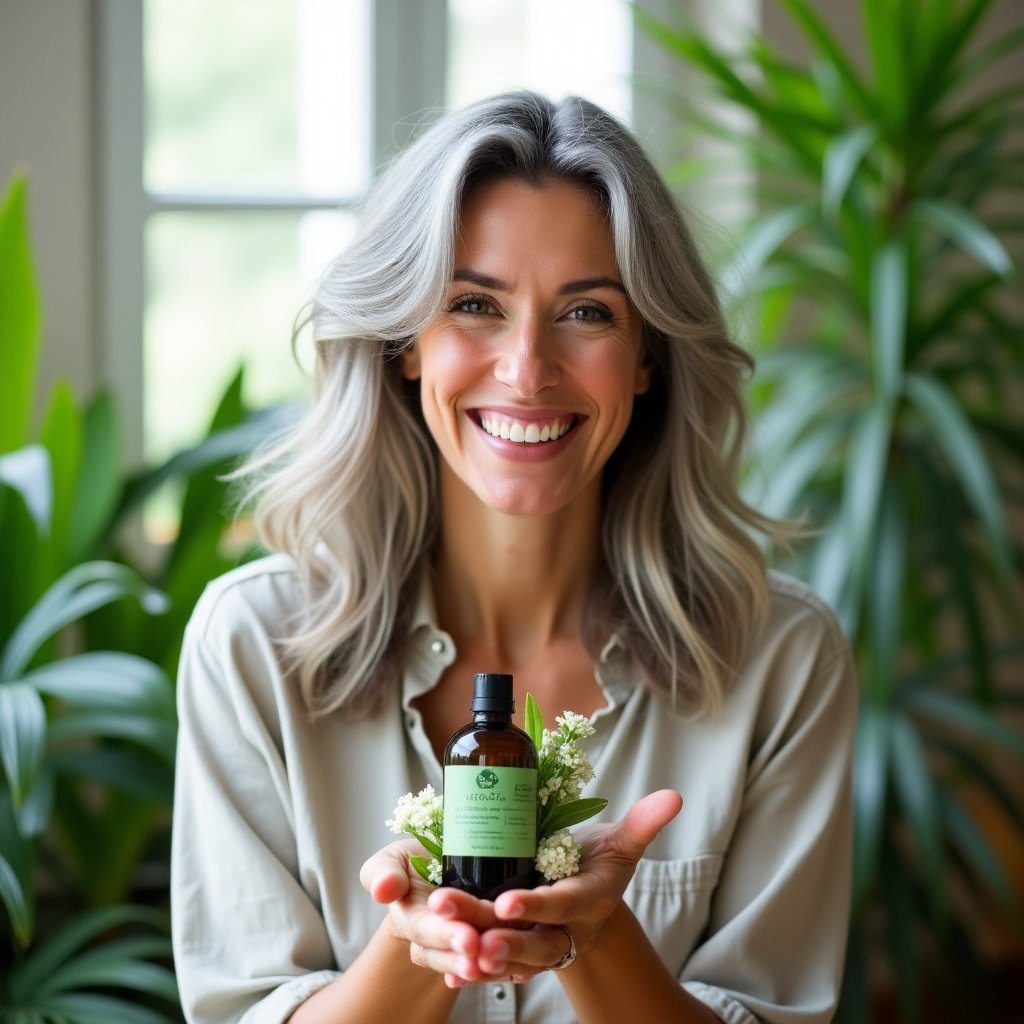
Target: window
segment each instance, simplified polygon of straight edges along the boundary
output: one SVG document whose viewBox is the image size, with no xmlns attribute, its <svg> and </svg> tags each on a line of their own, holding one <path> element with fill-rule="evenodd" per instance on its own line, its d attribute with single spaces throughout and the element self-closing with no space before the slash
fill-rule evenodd
<svg viewBox="0 0 1024 1024">
<path fill-rule="evenodd" d="M 631 114 L 632 18 L 627 0 L 265 0 L 257 15 L 248 0 L 143 0 L 139 4 L 97 0 L 99 59 L 101 330 L 106 376 L 122 397 L 132 461 L 160 459 L 200 437 L 228 380 L 244 361 L 247 401 L 259 406 L 305 389 L 290 352 L 291 331 L 318 270 L 349 238 L 355 209 L 382 160 L 393 154 L 425 116 L 507 88 L 528 87 L 550 94 L 583 93 L 628 120 Z"/>
</svg>

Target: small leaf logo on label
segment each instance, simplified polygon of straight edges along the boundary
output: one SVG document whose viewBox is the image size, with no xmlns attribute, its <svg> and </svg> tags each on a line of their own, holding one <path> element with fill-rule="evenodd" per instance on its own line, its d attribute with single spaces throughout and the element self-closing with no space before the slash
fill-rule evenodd
<svg viewBox="0 0 1024 1024">
<path fill-rule="evenodd" d="M 476 776 L 476 784 L 481 789 L 492 789 L 498 784 L 498 777 L 495 772 L 490 769 L 484 769 Z"/>
</svg>

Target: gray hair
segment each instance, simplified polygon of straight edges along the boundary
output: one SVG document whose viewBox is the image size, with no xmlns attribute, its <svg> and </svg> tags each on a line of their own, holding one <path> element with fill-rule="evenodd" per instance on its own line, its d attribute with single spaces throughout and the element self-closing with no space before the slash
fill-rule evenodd
<svg viewBox="0 0 1024 1024">
<path fill-rule="evenodd" d="M 590 102 L 572 96 L 555 104 L 533 93 L 515 92 L 479 102 L 436 123 L 390 165 L 371 189 L 355 239 L 322 275 L 311 310 L 316 356 L 315 401 L 292 433 L 251 463 L 259 533 L 268 547 L 290 553 L 305 596 L 301 620 L 284 643 L 310 712 L 364 715 L 380 709 L 399 677 L 411 610 L 437 535 L 436 452 L 419 410 L 415 387 L 401 378 L 397 356 L 438 312 L 451 278 L 460 210 L 467 193 L 485 181 L 514 178 L 539 185 L 550 179 L 576 181 L 592 191 L 607 214 L 624 288 L 643 321 L 647 354 L 655 366 L 652 387 L 635 402 L 632 421 L 604 473 L 603 578 L 592 594 L 583 639 L 596 658 L 598 639 L 613 631 L 628 645 L 643 681 L 677 708 L 697 713 L 718 704 L 745 643 L 768 607 L 764 558 L 749 531 L 773 535 L 777 526 L 741 501 L 735 483 L 747 423 L 740 389 L 753 361 L 728 338 L 713 284 L 674 202 L 638 143 L 615 119 Z"/>
</svg>

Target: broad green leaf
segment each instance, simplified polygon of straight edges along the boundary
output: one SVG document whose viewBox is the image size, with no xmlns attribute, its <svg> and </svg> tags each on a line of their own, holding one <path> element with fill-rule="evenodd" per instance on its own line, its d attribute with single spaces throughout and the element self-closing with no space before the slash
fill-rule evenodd
<svg viewBox="0 0 1024 1024">
<path fill-rule="evenodd" d="M 55 772 L 77 780 L 92 780 L 133 794 L 147 801 L 152 801 L 166 807 L 171 807 L 173 792 L 173 771 L 166 759 L 156 758 L 150 753 L 125 746 L 92 746 L 85 749 L 51 750 L 46 759 Z"/>
<path fill-rule="evenodd" d="M 172 565 L 177 560 L 177 546 L 187 544 L 193 532 L 204 529 L 211 520 L 226 523 L 231 517 L 231 513 L 226 507 L 226 488 L 224 482 L 217 477 L 231 467 L 229 459 L 219 465 L 214 464 L 194 471 L 187 479 L 187 486 L 182 504 L 178 538 L 170 559 Z M 244 379 L 244 368 L 239 368 L 221 396 L 211 421 L 208 435 L 240 426 L 244 422 L 246 415 L 242 394 Z"/>
<path fill-rule="evenodd" d="M 60 381 L 54 387 L 41 431 L 41 440 L 49 454 L 52 471 L 53 501 L 53 525 L 51 536 L 53 551 L 52 571 L 55 576 L 68 565 L 67 550 L 73 522 L 75 495 L 78 484 L 81 459 L 81 421 L 71 389 L 67 382 Z"/>
<path fill-rule="evenodd" d="M 535 698 L 528 692 L 526 696 L 525 712 L 524 714 L 525 730 L 530 737 L 538 751 L 542 747 L 544 726 L 543 715 Z"/>
<path fill-rule="evenodd" d="M 960 482 L 984 529 L 996 568 L 1005 576 L 1011 571 L 1012 560 L 999 491 L 987 458 L 967 418 L 955 399 L 936 378 L 917 373 L 906 375 L 906 391 Z"/>
<path fill-rule="evenodd" d="M 885 932 L 887 959 L 897 977 L 901 1011 L 900 1020 L 917 1021 L 919 997 L 917 935 L 921 927 L 921 915 L 917 904 L 918 872 L 904 863 L 897 845 L 892 843 L 881 860 L 881 904 L 884 908 L 887 926 Z"/>
<path fill-rule="evenodd" d="M 907 688 L 903 695 L 903 702 L 906 709 L 933 719 L 945 726 L 981 741 L 998 745 L 1019 756 L 1024 756 L 1024 734 L 1002 721 L 992 712 L 981 706 L 977 702 L 953 693 L 923 686 Z"/>
<path fill-rule="evenodd" d="M 789 451 L 768 474 L 762 496 L 753 502 L 761 511 L 770 516 L 785 517 L 806 511 L 798 506 L 799 499 L 808 485 L 827 465 L 839 446 L 845 434 L 845 424 L 841 422 L 829 422 L 812 431 Z"/>
<path fill-rule="evenodd" d="M 967 209 L 962 206 L 940 199 L 921 199 L 916 201 L 913 208 L 918 217 L 932 226 L 935 230 L 991 271 L 1001 277 L 1009 277 L 1013 272 L 1013 263 L 999 239 Z"/>
<path fill-rule="evenodd" d="M 33 786 L 17 810 L 18 823 L 21 833 L 29 839 L 42 835 L 51 820 L 54 801 L 54 773 L 47 757 Z"/>
<path fill-rule="evenodd" d="M 875 115 L 877 111 L 875 102 L 838 40 L 828 29 L 822 19 L 817 16 L 812 5 L 802 0 L 783 0 L 784 5 L 815 49 L 837 73 L 846 89 L 847 93 L 862 113 L 870 117 Z"/>
<path fill-rule="evenodd" d="M 878 140 L 878 125 L 867 123 L 859 126 L 835 138 L 829 145 L 823 160 L 821 198 L 823 213 L 830 218 L 835 218 L 863 160 Z"/>
<path fill-rule="evenodd" d="M 46 711 L 39 694 L 30 686 L 22 682 L 0 683 L 0 755 L 9 789 L 16 808 L 20 808 L 37 781 L 44 761 L 47 732 Z"/>
<path fill-rule="evenodd" d="M 867 614 L 870 625 L 871 657 L 870 679 L 866 681 L 868 688 L 880 697 L 891 692 L 896 671 L 902 632 L 902 611 L 906 557 L 907 510 L 901 480 L 894 478 L 887 481 L 882 499 L 876 538 L 871 555 L 872 567 L 867 584 L 869 599 Z"/>
<path fill-rule="evenodd" d="M 112 396 L 102 391 L 85 410 L 81 467 L 71 530 L 69 548 L 71 560 L 76 561 L 92 557 L 100 538 L 104 536 L 121 494 L 121 456 L 117 411 Z"/>
<path fill-rule="evenodd" d="M 813 588 L 831 607 L 839 619 L 845 634 L 852 638 L 856 632 L 860 603 L 849 598 L 851 573 L 853 564 L 853 551 L 848 536 L 838 517 L 823 532 L 814 545 L 809 576 Z"/>
<path fill-rule="evenodd" d="M 1017 901 L 1002 865 L 976 824 L 959 803 L 946 794 L 939 791 L 939 803 L 945 828 L 953 843 L 971 867 L 975 875 L 992 894 L 999 906 L 1009 913 L 1014 913 Z"/>
<path fill-rule="evenodd" d="M 150 613 L 157 614 L 165 610 L 165 599 L 160 593 L 147 585 L 132 569 L 116 563 L 96 561 L 75 566 L 53 584 L 20 623 L 4 648 L 0 660 L 0 681 L 14 678 L 24 672 L 33 657 L 45 642 L 68 625 L 106 604 L 127 597 L 135 597 Z"/>
<path fill-rule="evenodd" d="M 930 748 L 939 751 L 952 762 L 958 779 L 965 779 L 974 791 L 979 792 L 999 806 L 999 811 L 1024 835 L 1024 811 L 1017 797 L 1004 780 L 997 775 L 985 752 L 976 751 L 977 744 L 970 736 L 963 740 L 959 736 L 955 738 L 940 732 L 928 738 Z"/>
<path fill-rule="evenodd" d="M 989 642 L 987 625 L 977 593 L 977 574 L 975 560 L 967 547 L 970 538 L 965 537 L 961 518 L 955 514 L 959 504 L 950 493 L 943 477 L 933 464 L 931 453 L 915 444 L 906 449 L 914 458 L 924 485 L 924 505 L 931 519 L 930 526 L 936 542 L 934 554 L 939 569 L 948 580 L 947 591 L 965 629 L 967 648 L 970 653 L 974 694 L 981 700 L 990 702 L 992 694 L 992 653 Z"/>
<path fill-rule="evenodd" d="M 28 222 L 28 187 L 24 173 L 13 176 L 0 204 L 0 410 L 0 454 L 22 447 L 27 441 L 35 391 L 41 318 L 39 294 L 31 257 Z"/>
<path fill-rule="evenodd" d="M 34 1001 L 46 1001 L 59 994 L 70 993 L 82 988 L 123 988 L 160 997 L 169 1001 L 177 1000 L 178 992 L 173 973 L 165 967 L 131 957 L 121 950 L 118 941 L 88 951 L 65 963 L 33 993 Z M 170 954 L 169 944 L 164 955 Z"/>
<path fill-rule="evenodd" d="M 103 651 L 80 654 L 37 668 L 22 678 L 40 692 L 82 708 L 121 711 L 137 709 L 174 721 L 175 716 L 174 693 L 170 682 L 160 668 L 146 659 L 124 653 Z"/>
<path fill-rule="evenodd" d="M 918 732 L 908 719 L 900 715 L 893 715 L 891 722 L 891 759 L 894 788 L 899 798 L 903 816 L 914 840 L 933 916 L 936 921 L 941 921 L 946 913 L 947 893 L 944 878 L 944 860 L 937 790 L 929 768 Z"/>
<path fill-rule="evenodd" d="M 868 55 L 874 68 L 875 80 L 873 91 L 875 118 L 887 127 L 887 134 L 896 135 L 907 122 L 907 57 L 894 15 L 893 0 L 862 0 L 861 9 L 863 16 Z"/>
<path fill-rule="evenodd" d="M 17 874 L 5 856 L 0 852 L 0 900 L 6 909 L 16 941 L 22 948 L 27 947 L 31 939 L 33 927 L 33 915 L 31 906 Z"/>
<path fill-rule="evenodd" d="M 758 220 L 743 242 L 740 250 L 720 275 L 720 283 L 723 294 L 728 297 L 738 296 L 747 289 L 749 282 L 793 234 L 813 221 L 817 213 L 811 203 L 802 203 L 766 215 Z"/>
<path fill-rule="evenodd" d="M 269 435 L 283 429 L 297 414 L 297 408 L 288 404 L 254 412 L 244 423 L 214 431 L 194 446 L 177 453 L 165 462 L 134 477 L 127 483 L 119 517 L 138 505 L 169 480 L 189 477 L 196 473 L 237 459 L 254 448 Z"/>
<path fill-rule="evenodd" d="M 429 871 L 432 859 L 421 855 L 411 855 L 409 859 L 410 864 L 420 877 L 425 881 L 432 885 L 436 884 L 431 880 Z"/>
<path fill-rule="evenodd" d="M 820 430 L 820 423 L 814 423 L 819 417 L 833 419 L 841 412 L 844 429 L 848 430 L 847 409 L 863 386 L 864 378 L 855 368 L 843 365 L 819 367 L 813 365 L 805 368 L 794 368 L 788 376 L 788 381 L 779 389 L 771 406 L 758 417 L 753 430 L 758 457 L 774 471 L 782 468 L 790 457 L 792 446 L 806 430 L 812 436 Z"/>
<path fill-rule="evenodd" d="M 604 810 L 608 803 L 607 799 L 599 798 L 584 798 L 556 806 L 553 811 L 543 816 L 538 831 L 538 840 L 546 838 L 561 829 L 570 827 L 580 823 L 600 813 Z"/>
<path fill-rule="evenodd" d="M 18 819 L 10 794 L 5 786 L 0 791 L 0 897 L 8 911 L 17 944 L 24 948 L 31 942 L 35 926 L 35 905 L 34 886 L 35 870 L 32 858 L 32 845 L 20 830 Z"/>
<path fill-rule="evenodd" d="M 114 997 L 81 992 L 51 997 L 45 1001 L 47 1012 L 54 1011 L 65 1014 L 75 1024 L 154 1024 L 176 1024 L 174 1019 L 149 1008 Z"/>
<path fill-rule="evenodd" d="M 8 486 L 20 495 L 41 536 L 48 535 L 51 527 L 53 502 L 53 488 L 51 478 L 51 463 L 45 448 L 37 443 L 0 455 L 0 484 Z"/>
<path fill-rule="evenodd" d="M 442 848 L 431 838 L 421 833 L 410 833 L 432 856 L 439 859 L 442 855 Z"/>
<path fill-rule="evenodd" d="M 891 414 L 888 406 L 880 401 L 864 409 L 854 426 L 848 450 L 844 477 L 841 521 L 845 541 L 851 548 L 850 566 L 851 570 L 850 580 L 854 590 L 854 598 L 859 606 L 862 602 L 860 595 L 867 576 L 867 564 L 876 536 L 879 505 L 889 466 L 889 449 L 891 437 Z"/>
<path fill-rule="evenodd" d="M 871 277 L 871 349 L 876 393 L 886 403 L 890 404 L 896 399 L 902 383 L 909 288 L 906 246 L 903 237 L 893 236 L 878 252 L 872 264 Z"/>
<path fill-rule="evenodd" d="M 50 738 L 55 741 L 89 739 L 98 736 L 131 740 L 144 746 L 163 757 L 169 763 L 173 763 L 176 743 L 176 729 L 174 723 L 163 719 L 159 719 L 148 713 L 137 714 L 110 712 L 73 711 L 62 714 L 51 723 L 49 730 Z"/>
<path fill-rule="evenodd" d="M 24 999 L 60 971 L 61 966 L 89 944 L 99 939 L 107 933 L 126 925 L 142 925 L 159 929 L 166 933 L 168 926 L 166 915 L 147 908 L 129 905 L 119 905 L 81 913 L 65 923 L 42 942 L 38 943 L 19 965 L 16 975 L 11 979 L 10 990 L 14 999 Z"/>
<path fill-rule="evenodd" d="M 919 6 L 919 14 L 925 17 L 925 32 L 918 31 L 917 35 L 928 43 L 927 53 L 919 73 L 915 74 L 913 84 L 915 93 L 912 114 L 916 123 L 924 123 L 931 115 L 957 81 L 960 67 L 956 60 L 969 42 L 989 6 L 989 0 L 973 0 L 956 12 L 950 0 L 933 1 Z"/>
</svg>

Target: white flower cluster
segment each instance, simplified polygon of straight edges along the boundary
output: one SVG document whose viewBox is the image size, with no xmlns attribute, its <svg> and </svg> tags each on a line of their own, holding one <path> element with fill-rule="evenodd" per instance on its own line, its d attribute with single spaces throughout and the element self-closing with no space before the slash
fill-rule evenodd
<svg viewBox="0 0 1024 1024">
<path fill-rule="evenodd" d="M 566 828 L 562 828 L 538 843 L 536 867 L 547 881 L 552 882 L 578 873 L 583 847 Z"/>
<path fill-rule="evenodd" d="M 538 800 L 543 808 L 550 802 L 555 806 L 579 799 L 583 787 L 594 778 L 594 771 L 589 758 L 579 747 L 579 741 L 589 738 L 595 732 L 594 728 L 584 716 L 568 711 L 557 717 L 558 728 L 554 733 L 545 728 L 539 752 L 539 779 Z"/>
<path fill-rule="evenodd" d="M 535 865 L 538 872 L 548 883 L 579 873 L 583 847 L 563 825 L 577 823 L 600 812 L 608 803 L 603 799 L 580 800 L 581 789 L 594 778 L 595 773 L 589 758 L 579 747 L 579 742 L 594 735 L 595 729 L 584 716 L 568 711 L 556 717 L 557 729 L 553 732 L 543 728 L 543 717 L 532 696 L 527 694 L 527 725 L 532 739 L 538 750 L 538 844 Z M 428 856 L 414 855 L 409 861 L 420 876 L 433 885 L 440 885 L 442 878 L 443 799 L 428 785 L 414 797 L 410 792 L 401 797 L 387 826 L 394 832 L 412 835 L 424 846 Z"/>
<path fill-rule="evenodd" d="M 400 798 L 394 812 L 394 817 L 386 821 L 385 825 L 397 834 L 427 835 L 440 839 L 443 822 L 443 798 L 435 793 L 432 786 L 428 785 L 415 796 L 408 792 Z"/>
</svg>

